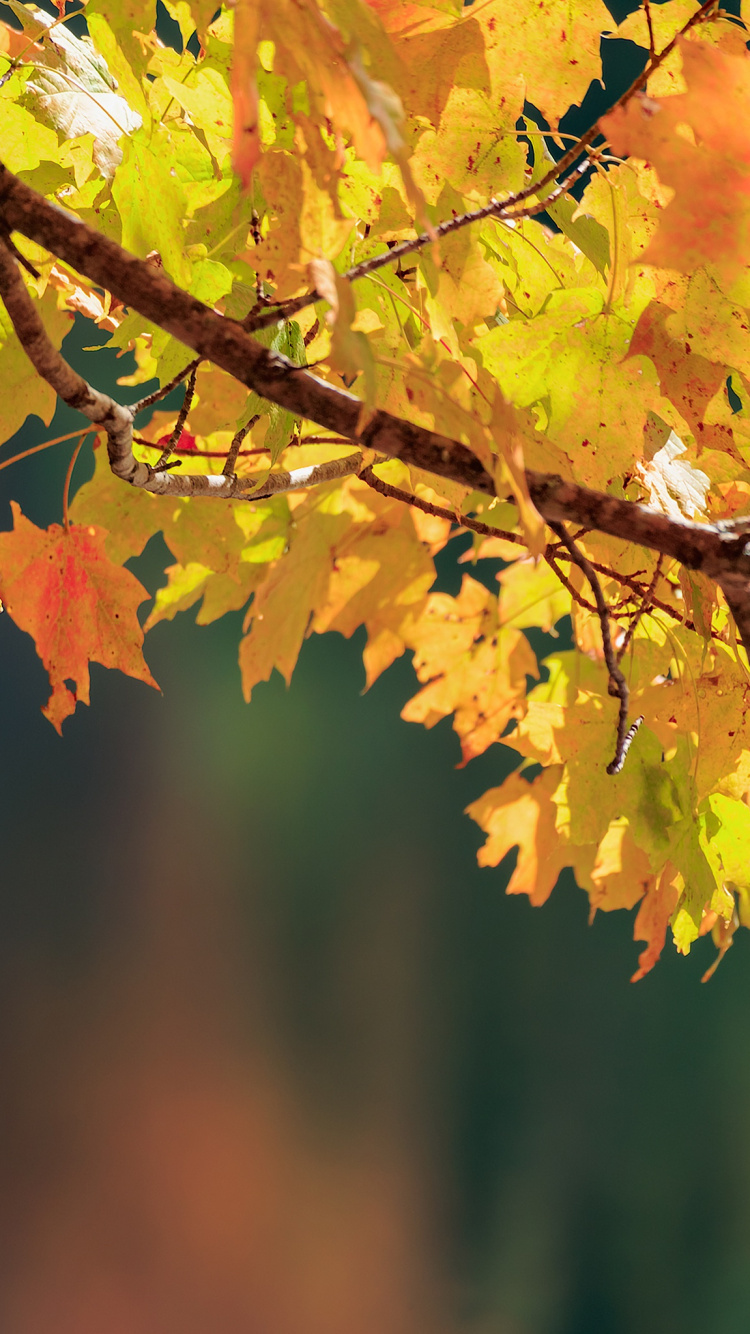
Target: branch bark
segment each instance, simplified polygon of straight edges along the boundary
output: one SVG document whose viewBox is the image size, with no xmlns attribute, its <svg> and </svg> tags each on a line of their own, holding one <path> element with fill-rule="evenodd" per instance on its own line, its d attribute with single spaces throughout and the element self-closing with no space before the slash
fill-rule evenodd
<svg viewBox="0 0 750 1334">
<path fill-rule="evenodd" d="M 359 445 L 486 494 L 495 495 L 495 485 L 477 457 L 463 443 L 378 410 L 360 427 L 362 404 L 358 398 L 324 381 L 257 342 L 237 322 L 221 316 L 171 282 L 163 271 L 143 262 L 29 188 L 0 164 L 0 215 L 7 227 L 38 243 L 94 283 L 102 287 L 261 396 Z M 746 647 L 750 646 L 750 543 L 741 526 L 703 524 L 667 516 L 646 506 L 600 493 L 555 475 L 527 471 L 530 498 L 547 521 L 575 523 L 657 551 L 707 575 L 722 587 Z M 167 472 L 158 473 L 132 456 L 132 409 L 123 407 L 86 384 L 51 346 L 11 255 L 4 249 L 4 299 L 21 342 L 39 372 L 65 400 L 107 431 L 112 471 L 129 483 L 163 494 L 225 497 L 247 495 L 255 479 L 220 476 L 182 476 Z M 314 485 L 332 464 L 285 475 L 273 474 L 253 498 L 292 486 Z M 359 454 L 334 463 L 346 473 L 360 470 Z"/>
</svg>

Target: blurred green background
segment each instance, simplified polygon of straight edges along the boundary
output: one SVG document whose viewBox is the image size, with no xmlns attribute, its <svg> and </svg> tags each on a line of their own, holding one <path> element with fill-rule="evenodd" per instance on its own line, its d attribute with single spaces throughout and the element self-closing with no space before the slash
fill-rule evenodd
<svg viewBox="0 0 750 1334">
<path fill-rule="evenodd" d="M 635 987 L 631 914 L 587 920 L 587 899 L 567 876 L 541 911 L 504 895 L 507 872 L 475 868 L 480 835 L 462 808 L 507 774 L 511 756 L 501 745 L 460 771 L 458 745 L 447 721 L 429 733 L 398 719 L 415 686 L 410 664 L 402 660 L 363 697 L 362 642 L 332 635 L 307 642 L 290 690 L 276 676 L 244 705 L 236 659 L 241 616 L 199 629 L 189 613 L 149 634 L 145 654 L 164 694 L 93 666 L 91 709 L 80 707 L 61 740 L 38 711 L 49 691 L 31 641 L 0 616 L 1 880 L 0 895 L 0 1229 L 0 1328 L 16 1334 L 163 1334 L 453 1330 L 503 1334 L 743 1334 L 750 1326 L 750 954 L 744 932 L 709 986 L 699 985 L 713 946 L 700 940 L 687 960 L 668 947 L 656 971 Z M 10 494 L 36 524 L 59 521 L 67 444 L 1 474 L 0 526 L 8 527 Z M 126 363 L 81 352 L 92 331 L 76 329 L 65 346 L 70 359 L 110 391 Z M 48 432 L 33 418 L 2 456 L 74 427 L 78 419 L 62 409 Z M 608 100 L 631 76 L 639 56 L 620 42 L 609 63 Z M 156 540 L 132 567 L 152 592 L 169 557 Z M 452 553 L 440 561 L 440 588 L 456 592 L 461 575 Z M 82 455 L 76 485 L 93 465 Z"/>
<path fill-rule="evenodd" d="M 208 1239 L 176 1240 L 167 1271 L 186 1308 L 175 1315 L 158 1248 L 177 1229 L 188 1186 L 199 1221 L 204 1207 L 242 1230 L 235 1193 L 267 1224 L 268 1211 L 241 1142 L 291 1167 L 300 1148 L 320 1168 L 313 1204 L 300 1205 L 296 1186 L 267 1185 L 284 1227 L 312 1207 L 311 1236 L 327 1217 L 328 1239 L 313 1265 L 334 1294 L 342 1246 L 350 1276 L 372 1239 L 357 1230 L 372 1203 L 372 1182 L 390 1181 L 380 1212 L 408 1272 L 390 1310 L 380 1311 L 372 1328 L 423 1328 L 412 1302 L 436 1305 L 428 1326 L 526 1334 L 637 1334 L 745 1331 L 750 1320 L 749 1165 L 746 1129 L 750 1115 L 750 955 L 744 933 L 708 987 L 698 983 L 713 951 L 705 940 L 684 960 L 668 948 L 656 971 L 635 987 L 628 982 L 637 954 L 630 915 L 600 916 L 588 927 L 586 896 L 565 877 L 543 910 L 504 896 L 505 872 L 475 868 L 479 832 L 461 810 L 507 772 L 509 753 L 500 745 L 462 771 L 449 724 L 425 732 L 397 716 L 414 687 L 411 666 L 403 660 L 362 697 L 361 643 L 330 635 L 307 642 L 290 690 L 276 677 L 243 704 L 236 658 L 240 616 L 200 629 L 189 613 L 149 634 L 145 653 L 164 695 L 94 665 L 91 709 L 80 707 L 60 740 L 38 710 L 49 692 L 30 639 L 0 616 L 3 877 L 0 898 L 3 1082 L 0 1146 L 8 1330 L 286 1329 L 275 1307 L 276 1277 L 263 1320 L 242 1285 L 257 1259 L 251 1245 L 230 1274 L 219 1267 L 200 1301 L 190 1286 L 206 1261 Z M 0 480 L 37 524 L 59 520 L 68 445 L 15 465 Z M 297 1127 L 271 1152 L 252 1103 L 257 1086 L 274 1089 Z M 154 540 L 135 570 L 152 590 L 168 553 Z M 370 1316 L 358 1309 L 359 1276 L 344 1325 L 369 1330 Z M 441 563 L 441 586 L 455 591 L 461 574 L 451 556 Z M 293 1287 L 295 1266 L 278 1240 L 270 1248 Z M 122 1315 L 136 1273 L 143 1304 L 136 1316 Z M 81 369 L 93 375 L 93 357 L 75 350 L 76 330 L 65 348 Z M 86 1321 L 103 1265 L 110 1294 Z M 45 437 L 36 420 L 3 453 Z M 308 1289 L 301 1285 L 294 1310 L 310 1329 Z M 377 1283 L 397 1285 L 386 1245 Z M 61 409 L 51 432 L 73 429 L 74 415 Z M 237 1311 L 214 1306 L 235 1284 Z M 331 1185 L 349 1166 L 362 1185 Z M 228 1151 L 224 1180 L 211 1155 Z M 181 1157 L 162 1171 L 182 1135 Z M 150 1218 L 157 1195 L 165 1216 Z M 82 456 L 77 481 L 92 467 Z"/>
</svg>

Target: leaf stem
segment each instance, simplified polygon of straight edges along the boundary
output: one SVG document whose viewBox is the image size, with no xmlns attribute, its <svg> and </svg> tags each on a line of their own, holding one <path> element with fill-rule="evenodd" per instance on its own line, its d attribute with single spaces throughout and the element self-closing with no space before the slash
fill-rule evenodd
<svg viewBox="0 0 750 1334">
<path fill-rule="evenodd" d="M 66 434 L 49 441 L 44 442 L 21 452 L 7 459 L 0 462 L 0 471 L 31 455 L 51 447 L 59 443 L 64 442 L 70 439 L 78 438 L 81 434 L 80 429 Z"/>
<path fill-rule="evenodd" d="M 90 433 L 88 428 L 80 433 L 80 438 L 72 454 L 66 474 L 63 489 L 63 526 L 66 533 L 68 533 L 70 528 L 69 517 L 69 495 L 70 485 L 75 464 L 86 437 Z"/>
</svg>

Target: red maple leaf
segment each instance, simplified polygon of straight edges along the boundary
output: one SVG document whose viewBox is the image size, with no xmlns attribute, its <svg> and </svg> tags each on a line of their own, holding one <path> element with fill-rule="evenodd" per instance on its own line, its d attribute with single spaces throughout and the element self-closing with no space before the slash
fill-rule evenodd
<svg viewBox="0 0 750 1334">
<path fill-rule="evenodd" d="M 197 447 L 197 440 L 195 435 L 183 430 L 174 448 L 175 450 L 189 452 L 195 451 Z M 171 439 L 171 434 L 164 434 L 155 442 L 160 446 L 165 446 Z"/>
<path fill-rule="evenodd" d="M 143 634 L 135 610 L 149 594 L 130 571 L 112 562 L 104 552 L 106 529 L 74 524 L 67 531 L 57 523 L 43 531 L 25 518 L 16 502 L 11 502 L 14 520 L 13 531 L 0 533 L 0 596 L 6 610 L 19 627 L 31 635 L 50 678 L 53 693 L 42 711 L 60 733 L 63 720 L 74 712 L 78 700 L 89 703 L 89 662 L 99 662 L 158 688 L 142 655 Z"/>
</svg>

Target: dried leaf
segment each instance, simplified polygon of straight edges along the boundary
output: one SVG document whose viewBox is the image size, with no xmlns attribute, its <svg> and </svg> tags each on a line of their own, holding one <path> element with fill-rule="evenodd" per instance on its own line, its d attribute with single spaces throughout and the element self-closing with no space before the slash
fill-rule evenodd
<svg viewBox="0 0 750 1334">
<path fill-rule="evenodd" d="M 679 456 L 687 452 L 686 447 L 673 430 L 665 445 L 655 453 L 652 459 L 645 464 L 637 463 L 636 470 L 647 490 L 650 504 L 671 517 L 707 518 L 706 502 L 711 483 L 709 476 Z"/>
</svg>

